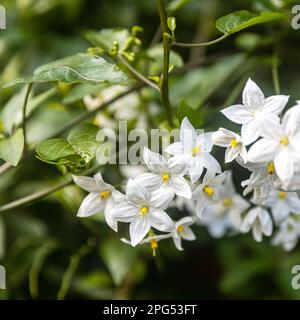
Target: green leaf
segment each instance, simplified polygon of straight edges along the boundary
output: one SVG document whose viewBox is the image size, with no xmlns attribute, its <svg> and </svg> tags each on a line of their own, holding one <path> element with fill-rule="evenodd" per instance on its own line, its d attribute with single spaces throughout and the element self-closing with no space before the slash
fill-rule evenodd
<svg viewBox="0 0 300 320">
<path fill-rule="evenodd" d="M 99 142 L 97 141 L 96 140 L 97 134 L 99 130 L 99 127 L 94 125 L 90 123 L 84 123 L 79 126 L 73 129 L 68 136 L 67 140 L 72 146 L 77 153 L 88 156 L 90 159 L 93 158 L 99 146 Z"/>
<path fill-rule="evenodd" d="M 178 117 L 179 122 L 181 123 L 184 118 L 187 117 L 194 127 L 201 127 L 203 124 L 203 118 L 202 118 L 200 113 L 186 103 L 185 99 L 183 98 L 180 102 L 179 104 L 177 117 Z"/>
<path fill-rule="evenodd" d="M 50 164 L 61 165 L 65 165 L 72 171 L 83 168 L 94 158 L 99 145 L 99 143 L 96 138 L 99 127 L 88 123 L 84 123 L 72 130 L 67 139 L 57 138 L 44 141 L 38 144 L 36 149 L 37 155 L 40 160 Z"/>
<path fill-rule="evenodd" d="M 71 84 L 74 83 L 84 83 L 97 84 L 105 82 L 113 84 L 118 84 L 126 82 L 128 79 L 125 73 L 124 73 L 113 63 L 108 61 L 102 57 L 90 55 L 91 54 L 78 53 L 78 54 L 64 58 L 48 64 L 38 67 L 34 72 L 33 76 L 28 78 L 20 78 L 8 83 L 5 87 L 8 87 L 17 84 L 22 84 L 34 82 L 53 82 L 58 81 Z"/>
<path fill-rule="evenodd" d="M 240 10 L 242 11 L 237 11 L 227 15 L 220 18 L 216 21 L 216 26 L 222 33 L 227 34 L 232 34 L 254 25 L 255 25 L 283 18 L 285 15 L 281 13 L 273 12 L 262 12 L 259 16 L 246 10 Z"/>
<path fill-rule="evenodd" d="M 45 159 L 49 161 L 54 161 L 58 159 L 65 159 L 71 156 L 71 157 L 77 154 L 75 150 L 72 146 L 67 140 L 60 138 L 56 138 L 54 139 L 50 139 L 40 143 L 37 147 L 36 150 L 37 153 L 40 158 Z"/>
<path fill-rule="evenodd" d="M 101 48 L 107 51 L 108 50 L 112 47 L 114 42 L 118 43 L 120 49 L 121 49 L 125 46 L 126 41 L 130 36 L 130 32 L 126 29 L 118 28 L 115 28 L 111 29 L 103 29 L 98 32 L 96 31 L 88 31 L 84 33 L 85 38 L 93 45 Z"/>
<path fill-rule="evenodd" d="M 18 129 L 13 135 L 7 138 L 0 140 L 0 158 L 3 159 L 9 163 L 14 166 L 17 166 L 21 158 L 23 152 L 24 146 L 24 138 L 23 131 L 22 129 Z"/>
</svg>

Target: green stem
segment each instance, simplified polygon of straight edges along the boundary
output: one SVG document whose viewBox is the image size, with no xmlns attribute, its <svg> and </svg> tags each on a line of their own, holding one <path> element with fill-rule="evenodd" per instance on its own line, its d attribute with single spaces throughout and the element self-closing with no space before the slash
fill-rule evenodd
<svg viewBox="0 0 300 320">
<path fill-rule="evenodd" d="M 272 63 L 272 72 L 273 84 L 276 95 L 279 95 L 281 90 L 280 91 L 280 86 L 278 70 L 278 59 L 276 55 L 274 55 Z"/>
<path fill-rule="evenodd" d="M 170 126 L 173 126 L 172 110 L 171 108 L 169 96 L 169 74 L 170 54 L 171 46 L 169 36 L 168 38 L 169 32 L 167 22 L 167 13 L 164 4 L 164 0 L 157 0 L 157 5 L 160 17 L 162 33 L 164 53 L 163 54 L 163 72 L 161 84 L 161 91 L 162 101 L 165 107 L 168 119 Z"/>
<path fill-rule="evenodd" d="M 200 43 L 189 43 L 173 42 L 173 46 L 180 47 L 190 48 L 197 47 L 203 47 L 213 45 L 222 41 L 229 36 L 226 34 L 225 34 L 220 37 L 214 40 L 208 42 Z"/>
<path fill-rule="evenodd" d="M 143 82 L 147 85 L 160 92 L 160 88 L 154 83 L 148 79 L 133 67 L 130 65 L 122 55 L 121 53 L 118 57 L 119 60 L 125 67 L 127 69 L 139 80 Z"/>
<path fill-rule="evenodd" d="M 24 139 L 24 150 L 28 149 L 27 148 L 26 128 L 26 109 L 30 93 L 32 89 L 33 85 L 33 83 L 29 83 L 27 87 L 26 93 L 23 106 L 22 113 L 22 124 Z"/>
</svg>

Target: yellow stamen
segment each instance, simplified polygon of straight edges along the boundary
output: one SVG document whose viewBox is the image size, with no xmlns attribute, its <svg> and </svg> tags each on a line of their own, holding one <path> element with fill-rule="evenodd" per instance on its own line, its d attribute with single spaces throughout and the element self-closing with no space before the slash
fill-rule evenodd
<svg viewBox="0 0 300 320">
<path fill-rule="evenodd" d="M 156 256 L 156 251 L 158 248 L 158 243 L 154 238 L 153 241 L 152 239 L 150 243 L 151 247 L 151 248 L 153 252 L 153 256 Z"/>
<path fill-rule="evenodd" d="M 287 194 L 287 192 L 279 192 L 278 195 L 279 199 L 284 200 L 286 198 Z"/>
<path fill-rule="evenodd" d="M 192 149 L 192 156 L 196 156 L 201 150 L 202 149 L 198 146 L 193 148 Z"/>
<path fill-rule="evenodd" d="M 204 192 L 210 197 L 212 197 L 215 193 L 214 189 L 210 186 L 206 185 L 203 189 Z"/>
<path fill-rule="evenodd" d="M 236 138 L 233 138 L 230 142 L 230 146 L 234 148 L 235 148 L 241 143 L 239 142 L 238 142 Z"/>
<path fill-rule="evenodd" d="M 267 173 L 270 174 L 274 174 L 275 173 L 275 169 L 274 162 L 269 162 L 267 166 Z"/>
<path fill-rule="evenodd" d="M 289 138 L 285 136 L 280 139 L 280 144 L 284 145 L 285 146 L 289 145 Z"/>
<path fill-rule="evenodd" d="M 140 213 L 142 216 L 146 216 L 147 215 L 149 210 L 148 207 L 143 207 L 140 209 Z"/>
<path fill-rule="evenodd" d="M 183 233 L 184 231 L 184 226 L 183 225 L 179 225 L 177 228 L 177 232 L 179 233 Z"/>
<path fill-rule="evenodd" d="M 227 207 L 231 206 L 233 204 L 233 200 L 229 198 L 225 198 L 223 201 L 223 205 Z"/>
<path fill-rule="evenodd" d="M 170 175 L 166 173 L 166 175 L 165 173 L 162 177 L 163 183 L 165 183 L 165 184 L 169 182 L 170 178 Z"/>
<path fill-rule="evenodd" d="M 101 199 L 104 200 L 105 200 L 110 197 L 111 191 L 107 190 L 107 191 L 100 192 L 100 194 L 99 194 Z"/>
</svg>

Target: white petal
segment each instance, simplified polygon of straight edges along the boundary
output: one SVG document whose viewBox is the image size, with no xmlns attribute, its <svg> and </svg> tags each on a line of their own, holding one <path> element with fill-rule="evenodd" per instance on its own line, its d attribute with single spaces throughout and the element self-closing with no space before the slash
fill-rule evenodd
<svg viewBox="0 0 300 320">
<path fill-rule="evenodd" d="M 172 178 L 172 182 L 175 192 L 176 195 L 189 199 L 191 199 L 192 193 L 189 185 L 185 179 L 181 176 L 173 176 Z"/>
<path fill-rule="evenodd" d="M 135 217 L 139 215 L 138 208 L 127 202 L 123 202 L 113 207 L 111 211 L 111 214 L 115 220 L 122 222 L 131 222 Z"/>
<path fill-rule="evenodd" d="M 174 174 L 175 175 L 185 175 L 187 172 L 189 165 L 190 159 L 188 156 L 184 155 L 179 155 L 181 156 L 175 156 L 169 159 L 168 164 L 169 169 L 170 173 Z"/>
<path fill-rule="evenodd" d="M 196 237 L 193 231 L 188 226 L 184 226 L 184 230 L 182 234 L 182 238 L 189 241 L 193 241 L 197 238 Z"/>
<path fill-rule="evenodd" d="M 259 132 L 256 121 L 254 120 L 251 121 L 247 123 L 242 126 L 241 131 L 242 140 L 245 145 L 248 145 L 252 143 L 258 139 L 259 137 Z"/>
<path fill-rule="evenodd" d="M 174 228 L 174 223 L 167 213 L 165 211 L 161 210 L 151 209 L 151 210 L 148 215 L 152 226 L 156 229 L 163 232 L 171 232 Z"/>
<path fill-rule="evenodd" d="M 285 134 L 290 135 L 300 134 L 300 106 L 297 106 L 290 108 L 285 114 L 282 121 L 283 126 L 285 133 Z"/>
<path fill-rule="evenodd" d="M 174 187 L 171 186 L 167 184 L 168 185 L 162 185 L 159 189 L 155 190 L 151 193 L 150 203 L 151 207 L 165 209 L 169 207 L 174 198 L 175 194 Z"/>
<path fill-rule="evenodd" d="M 118 231 L 118 223 L 114 216 L 113 215 L 113 206 L 114 208 L 117 204 L 111 199 L 110 198 L 107 202 L 104 212 L 104 216 L 107 224 L 116 232 Z"/>
<path fill-rule="evenodd" d="M 262 240 L 262 232 L 261 225 L 256 221 L 253 225 L 252 231 L 253 237 L 256 240 L 254 241 L 261 242 Z"/>
<path fill-rule="evenodd" d="M 194 158 L 189 169 L 189 175 L 192 183 L 194 183 L 199 179 L 202 174 L 204 167 L 203 168 L 203 163 L 202 159 L 196 158 Z"/>
<path fill-rule="evenodd" d="M 94 174 L 94 178 L 97 184 L 100 188 L 102 190 L 110 190 L 114 188 L 109 184 L 105 182 L 104 181 L 100 172 L 95 175 Z"/>
<path fill-rule="evenodd" d="M 147 173 L 143 173 L 135 178 L 134 180 L 138 185 L 142 186 L 147 189 L 152 190 L 154 190 L 158 188 L 162 185 L 163 181 L 161 175 L 159 174 Z"/>
<path fill-rule="evenodd" d="M 129 233 L 130 231 L 131 245 L 134 246 L 135 246 L 142 241 L 149 231 L 151 227 L 150 220 L 149 222 L 148 216 L 142 217 L 144 216 L 139 216 L 135 218 L 130 224 Z"/>
<path fill-rule="evenodd" d="M 282 127 L 280 123 L 280 118 L 277 116 L 273 114 L 269 114 L 262 112 L 260 112 L 258 116 L 256 118 L 257 128 L 258 126 L 260 136 L 266 138 L 275 140 L 279 140 L 283 133 L 283 131 Z"/>
<path fill-rule="evenodd" d="M 220 111 L 228 118 L 228 119 L 235 123 L 241 124 L 245 124 L 252 120 L 253 120 L 253 114 L 246 109 L 244 105 L 234 105 L 232 106 L 231 106 Z"/>
<path fill-rule="evenodd" d="M 212 138 L 213 144 L 218 146 L 225 147 L 229 146 L 233 138 L 235 137 L 233 132 L 223 128 L 219 128 L 219 130 L 213 133 Z"/>
<path fill-rule="evenodd" d="M 294 171 L 294 167 L 293 160 L 292 156 L 288 150 L 288 147 L 285 147 L 277 154 L 274 160 L 274 164 L 276 172 L 281 181 L 286 185 L 290 182 L 293 177 Z"/>
<path fill-rule="evenodd" d="M 239 150 L 238 147 L 228 147 L 227 149 L 226 147 L 225 156 L 225 163 L 227 163 L 231 162 L 235 159 L 236 159 L 239 154 Z"/>
<path fill-rule="evenodd" d="M 206 169 L 216 173 L 220 173 L 221 171 L 221 167 L 219 163 L 211 154 L 207 153 L 206 153 L 202 155 L 203 159 L 203 164 Z"/>
<path fill-rule="evenodd" d="M 282 112 L 286 105 L 289 99 L 289 96 L 281 95 L 274 95 L 276 96 L 271 96 L 267 98 L 266 97 L 265 103 L 263 107 L 263 111 L 270 113 L 272 113 L 278 115 Z"/>
<path fill-rule="evenodd" d="M 144 147 L 143 154 L 143 158 L 146 165 L 149 169 L 151 171 L 154 173 L 160 173 L 164 171 L 166 166 L 167 162 L 164 157 L 157 153 L 155 153 L 151 151 L 146 147 Z"/>
<path fill-rule="evenodd" d="M 251 111 L 258 111 L 263 105 L 265 101 L 265 98 L 263 93 L 260 88 L 256 85 L 257 84 L 250 79 L 247 82 L 245 87 L 243 91 L 243 103 L 248 110 Z"/>
<path fill-rule="evenodd" d="M 173 237 L 174 244 L 176 248 L 180 251 L 183 251 L 182 243 L 182 239 L 181 238 L 177 238 Z"/>
<path fill-rule="evenodd" d="M 196 132 L 194 128 L 190 122 L 187 117 L 185 117 L 182 122 L 180 128 L 180 139 L 183 144 L 184 150 L 192 150 L 192 149 L 195 145 L 197 136 Z"/>
<path fill-rule="evenodd" d="M 272 161 L 274 158 L 276 151 L 278 147 L 278 143 L 274 142 L 274 141 L 263 138 L 258 141 L 252 146 L 248 152 L 248 160 L 251 162 L 263 162 Z"/>
<path fill-rule="evenodd" d="M 289 206 L 290 210 L 294 213 L 299 214 L 300 212 L 300 201 L 297 194 L 295 193 L 290 193 L 287 198 L 286 201 Z"/>
<path fill-rule="evenodd" d="M 84 198 L 78 211 L 77 216 L 80 217 L 88 217 L 96 213 L 100 212 L 104 209 L 106 202 L 106 201 L 101 200 L 101 199 L 98 193 L 90 193 Z"/>
<path fill-rule="evenodd" d="M 81 188 L 89 192 L 99 192 L 100 190 L 99 186 L 96 182 L 94 178 L 90 177 L 82 176 L 77 176 L 73 175 L 72 177 L 75 184 L 79 186 Z"/>
<path fill-rule="evenodd" d="M 126 201 L 126 196 L 122 193 L 114 189 L 112 190 L 111 191 L 111 197 L 114 202 L 118 204 L 118 203 Z"/>
<path fill-rule="evenodd" d="M 196 214 L 201 220 L 203 217 L 203 212 L 205 208 L 206 203 L 206 199 L 203 197 L 201 197 L 201 198 L 197 200 L 196 205 Z"/>
<path fill-rule="evenodd" d="M 172 144 L 167 147 L 164 151 L 170 154 L 175 156 L 178 155 L 182 155 L 184 152 L 183 143 L 181 142 L 176 142 Z"/>
<path fill-rule="evenodd" d="M 209 152 L 212 150 L 213 144 L 212 140 L 212 136 L 214 132 L 205 132 L 205 133 L 198 135 L 197 139 L 196 140 L 196 145 L 199 146 L 201 151 L 204 152 Z"/>
<path fill-rule="evenodd" d="M 150 199 L 149 192 L 141 185 L 136 181 L 132 179 L 129 179 L 126 186 L 126 196 L 128 200 L 129 201 L 133 203 L 140 204 L 140 205 L 148 203 Z"/>
</svg>

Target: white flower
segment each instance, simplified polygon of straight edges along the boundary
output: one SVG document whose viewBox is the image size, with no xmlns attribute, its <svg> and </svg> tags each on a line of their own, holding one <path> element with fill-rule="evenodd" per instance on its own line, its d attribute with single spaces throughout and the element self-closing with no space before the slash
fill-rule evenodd
<svg viewBox="0 0 300 320">
<path fill-rule="evenodd" d="M 165 193 L 169 193 L 170 200 L 173 200 L 175 194 L 182 197 L 189 199 L 191 198 L 192 193 L 189 185 L 183 176 L 185 175 L 188 169 L 188 164 L 185 157 L 181 156 L 176 156 L 171 158 L 167 161 L 164 157 L 157 153 L 152 152 L 148 148 L 144 147 L 143 157 L 145 163 L 151 172 L 152 173 L 144 173 L 138 176 L 135 180 L 141 185 L 150 190 L 157 190 L 159 193 L 158 189 L 164 189 Z"/>
<path fill-rule="evenodd" d="M 77 176 L 73 175 L 73 180 L 78 186 L 87 191 L 90 192 L 83 200 L 77 214 L 78 217 L 88 217 L 94 214 L 99 212 L 104 211 L 104 215 L 107 223 L 113 230 L 117 231 L 117 221 L 113 217 L 111 213 L 112 208 L 120 202 L 125 200 L 125 196 L 118 191 L 111 185 L 104 182 L 100 172 L 94 176 L 94 178 L 82 176 Z"/>
<path fill-rule="evenodd" d="M 194 222 L 194 219 L 191 217 L 184 217 L 175 223 L 175 227 L 173 232 L 172 235 L 174 243 L 177 249 L 181 251 L 183 250 L 182 245 L 182 239 L 190 241 L 192 241 L 196 239 L 196 237 L 194 233 L 190 227 Z"/>
<path fill-rule="evenodd" d="M 263 138 L 256 142 L 250 149 L 248 153 L 248 160 L 254 162 L 261 162 L 274 161 L 275 171 L 285 187 L 289 184 L 296 169 L 295 163 L 299 162 L 300 152 L 300 106 L 295 106 L 286 112 L 282 120 L 282 124 L 280 124 L 280 119 L 269 118 L 260 129 L 260 133 Z"/>
<path fill-rule="evenodd" d="M 300 222 L 291 217 L 289 217 L 280 225 L 279 229 L 275 235 L 272 240 L 272 244 L 277 246 L 278 245 L 282 245 L 285 251 L 290 251 L 294 248 L 295 248 L 298 242 L 300 235 Z"/>
<path fill-rule="evenodd" d="M 163 191 L 157 192 L 150 192 L 136 181 L 129 178 L 126 188 L 126 200 L 113 208 L 112 213 L 113 217 L 118 221 L 123 222 L 130 223 L 130 227 L 129 230 L 132 246 L 136 246 L 147 234 L 151 227 L 163 232 L 169 232 L 174 228 L 174 223 L 164 210 L 169 204 L 169 197 Z"/>
<path fill-rule="evenodd" d="M 269 194 L 267 199 L 266 200 L 266 204 L 271 210 L 274 220 L 277 225 L 281 223 L 282 221 L 288 217 L 290 213 L 299 214 L 300 214 L 300 201 L 296 193 L 294 192 L 287 192 L 275 190 L 272 190 Z"/>
<path fill-rule="evenodd" d="M 140 245 L 149 243 L 152 250 L 153 256 L 156 256 L 156 252 L 158 248 L 158 242 L 162 240 L 171 238 L 173 234 L 169 233 L 167 234 L 150 236 L 142 240 L 139 244 Z M 123 243 L 130 244 L 131 246 L 131 241 L 128 240 L 124 238 L 120 238 Z"/>
<path fill-rule="evenodd" d="M 245 188 L 243 194 L 245 196 L 254 191 L 255 195 L 261 198 L 267 198 L 269 192 L 274 184 L 278 179 L 275 169 L 274 162 L 254 163 L 248 162 L 245 164 L 241 162 L 237 159 L 239 164 L 246 168 L 252 172 L 248 180 L 242 181 L 241 186 Z"/>
<path fill-rule="evenodd" d="M 264 123 L 264 119 L 280 114 L 288 102 L 289 96 L 281 95 L 277 95 L 266 98 L 260 88 L 249 78 L 243 91 L 243 104 L 234 105 L 220 111 L 229 119 L 235 123 L 242 124 L 241 133 L 245 145 L 251 144 L 253 142 L 258 139 L 260 124 Z"/>
<path fill-rule="evenodd" d="M 193 192 L 193 198 L 196 202 L 196 213 L 199 218 L 203 217 L 202 216 L 202 213 L 207 203 L 213 203 L 217 201 L 218 199 L 218 189 L 217 187 L 222 184 L 225 178 L 226 174 L 227 173 L 223 173 L 219 175 L 215 176 L 215 172 L 207 171 L 204 177 L 202 182 Z"/>
<path fill-rule="evenodd" d="M 257 242 L 261 242 L 262 240 L 262 235 L 271 236 L 273 228 L 273 224 L 270 215 L 267 210 L 262 207 L 258 206 L 253 208 L 246 214 L 241 226 L 241 231 L 245 233 L 249 232 L 252 228 L 252 233 L 254 238 Z"/>
<path fill-rule="evenodd" d="M 196 131 L 189 121 L 186 116 L 181 123 L 180 132 L 180 141 L 172 144 L 165 149 L 166 152 L 175 156 L 180 156 L 184 155 L 186 157 L 189 164 L 189 170 L 188 170 L 192 183 L 196 182 L 200 177 L 202 173 L 204 168 L 217 173 L 221 173 L 221 168 L 219 164 L 215 158 L 210 154 L 213 146 L 211 136 L 212 136 L 212 132 L 203 133 L 197 136 Z"/>
<path fill-rule="evenodd" d="M 212 138 L 214 146 L 215 145 L 222 147 L 226 147 L 225 157 L 225 161 L 226 163 L 230 162 L 234 160 L 239 156 L 241 156 L 245 163 L 246 161 L 247 163 L 247 151 L 241 137 L 237 134 L 231 131 L 224 128 L 219 128 L 219 130 L 213 133 Z"/>
</svg>

